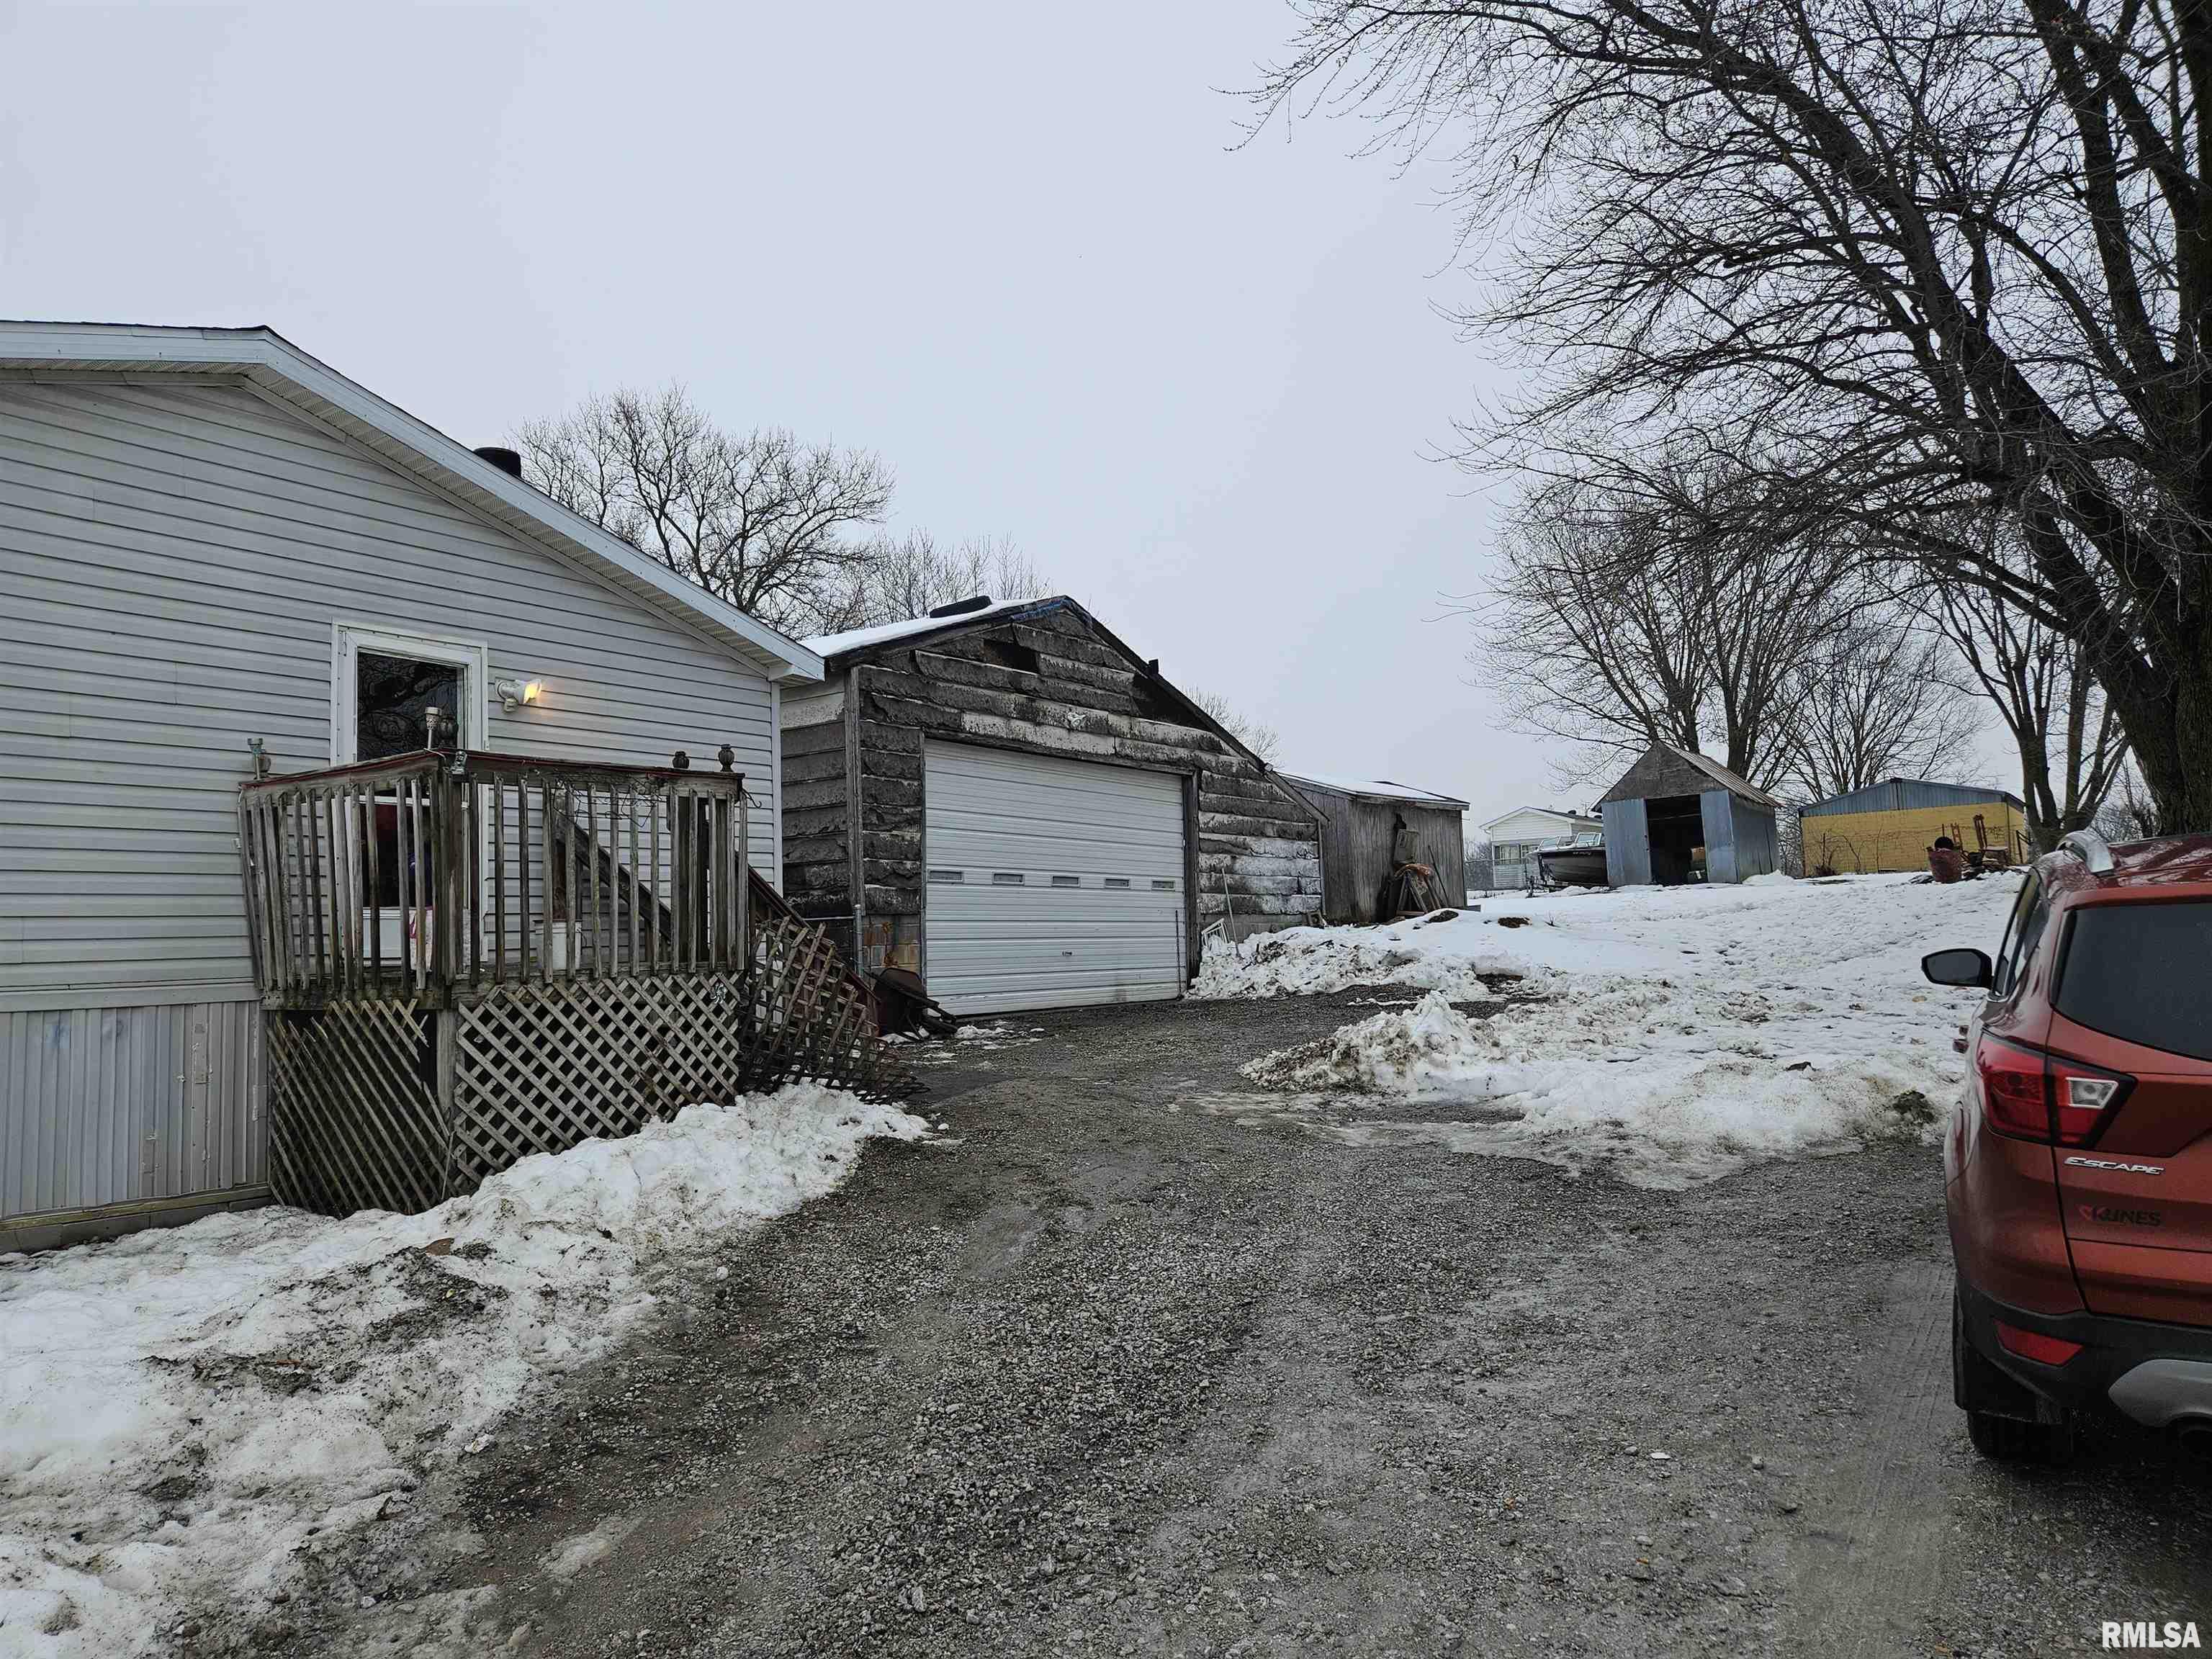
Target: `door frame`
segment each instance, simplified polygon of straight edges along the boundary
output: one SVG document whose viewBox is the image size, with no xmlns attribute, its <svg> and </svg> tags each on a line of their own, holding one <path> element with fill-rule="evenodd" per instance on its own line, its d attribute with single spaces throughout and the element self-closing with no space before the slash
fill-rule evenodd
<svg viewBox="0 0 2212 1659">
<path fill-rule="evenodd" d="M 463 748 L 487 749 L 490 691 L 488 645 L 483 641 L 452 636 L 412 633 L 382 624 L 337 621 L 332 626 L 331 728 L 331 762 L 333 766 L 350 764 L 357 758 L 356 656 L 363 649 L 377 653 L 453 665 L 463 671 L 463 691 L 459 700 L 464 730 L 459 736 Z"/>
</svg>

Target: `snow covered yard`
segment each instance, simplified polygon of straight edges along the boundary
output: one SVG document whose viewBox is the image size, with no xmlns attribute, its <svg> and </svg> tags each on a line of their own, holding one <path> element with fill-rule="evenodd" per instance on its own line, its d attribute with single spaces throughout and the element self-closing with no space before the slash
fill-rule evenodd
<svg viewBox="0 0 2212 1659">
<path fill-rule="evenodd" d="M 1948 886 L 1880 877 L 1802 882 L 1770 877 L 1738 887 L 1651 888 L 1486 900 L 1453 920 L 1366 929 L 1300 929 L 1208 952 L 1194 994 L 1206 997 L 1249 997 L 1395 983 L 1425 994 L 1318 1041 L 1261 1056 L 1242 1069 L 1267 1096 L 1233 1096 L 1200 1103 L 1210 1111 L 1293 1120 L 1331 1138 L 1355 1141 L 1440 1141 L 1461 1149 L 1534 1156 L 1577 1168 L 1603 1164 L 1638 1184 L 1678 1188 L 1765 1158 L 1848 1147 L 1870 1138 L 1928 1134 L 1959 1073 L 1949 1038 L 1977 994 L 1937 989 L 1920 977 L 1919 957 L 1944 945 L 1996 947 L 2018 882 L 2003 877 Z M 1481 976 L 1522 975 L 1525 993 L 1485 1018 L 1453 1005 L 1492 997 Z"/>
<path fill-rule="evenodd" d="M 726 1108 L 696 1106 L 633 1137 L 526 1159 L 467 1196 L 414 1218 L 369 1212 L 342 1222 L 273 1207 L 38 1256 L 0 1256 L 0 1655 L 112 1656 L 145 1650 L 204 1609 L 282 1597 L 295 1557 L 337 1543 L 352 1527 L 401 1506 L 432 1469 L 479 1450 L 535 1383 L 600 1354 L 654 1307 L 654 1285 L 690 1270 L 695 1247 L 790 1211 L 842 1182 L 867 1137 L 919 1139 L 929 1127 L 920 1117 L 815 1085 L 798 1085 Z"/>
</svg>

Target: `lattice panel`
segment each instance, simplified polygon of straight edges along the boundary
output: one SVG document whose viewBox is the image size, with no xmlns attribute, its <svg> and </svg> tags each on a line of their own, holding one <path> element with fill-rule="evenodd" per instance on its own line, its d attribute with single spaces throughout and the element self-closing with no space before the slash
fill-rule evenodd
<svg viewBox="0 0 2212 1659">
<path fill-rule="evenodd" d="M 337 1002 L 319 1012 L 273 1012 L 266 1021 L 270 1182 L 278 1201 L 336 1217 L 373 1207 L 410 1213 L 428 1208 L 447 1194 L 448 1138 L 434 1087 L 432 1016 L 398 1001 L 361 1000 Z"/>
<path fill-rule="evenodd" d="M 753 1075 L 758 1085 L 803 1077 L 820 1079 L 880 1099 L 904 1098 L 920 1087 L 914 1075 L 878 1039 L 872 999 L 846 969 L 841 953 L 824 928 L 797 919 L 756 911 L 753 954 L 756 1036 Z"/>
<path fill-rule="evenodd" d="M 748 1069 L 743 980 L 732 975 L 575 980 L 498 986 L 459 1012 L 454 1123 L 454 1191 L 471 1190 L 482 1179 L 532 1153 L 563 1150 L 591 1137 L 617 1138 L 691 1103 L 730 1101 L 744 1090 Z"/>
</svg>

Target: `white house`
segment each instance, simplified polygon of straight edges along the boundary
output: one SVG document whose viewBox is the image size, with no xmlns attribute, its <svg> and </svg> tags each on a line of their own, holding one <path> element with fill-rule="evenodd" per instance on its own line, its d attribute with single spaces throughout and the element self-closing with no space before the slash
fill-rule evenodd
<svg viewBox="0 0 2212 1659">
<path fill-rule="evenodd" d="M 678 749 L 709 757 L 726 743 L 758 801 L 750 861 L 772 882 L 781 872 L 779 704 L 786 684 L 820 680 L 818 657 L 562 509 L 517 477 L 510 452 L 472 453 L 266 331 L 0 322 L 0 762 L 11 778 L 0 812 L 0 1246 L 258 1199 L 267 1185 L 261 1022 L 241 885 L 237 792 L 261 753 L 276 773 L 311 770 L 420 746 L 424 711 L 440 708 L 466 748 L 664 768 Z"/>
<path fill-rule="evenodd" d="M 1571 845 L 1577 838 L 1592 839 L 1602 830 L 1602 820 L 1596 817 L 1554 809 L 1523 805 L 1480 824 L 1478 829 L 1492 848 L 1493 882 L 1498 888 L 1507 890 L 1534 886 L 1538 876 L 1534 854 L 1540 848 Z"/>
</svg>

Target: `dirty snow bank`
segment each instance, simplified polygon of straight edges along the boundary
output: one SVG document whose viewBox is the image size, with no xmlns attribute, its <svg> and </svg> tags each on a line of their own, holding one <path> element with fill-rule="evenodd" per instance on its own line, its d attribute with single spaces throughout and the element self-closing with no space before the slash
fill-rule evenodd
<svg viewBox="0 0 2212 1659">
<path fill-rule="evenodd" d="M 1396 984 L 1445 990 L 1460 1000 L 1487 995 L 1480 975 L 1525 976 L 1531 969 L 1525 961 L 1462 931 L 1446 933 L 1452 924 L 1415 921 L 1381 929 L 1297 928 L 1254 937 L 1233 946 L 1218 939 L 1208 941 L 1189 994 L 1195 999 L 1217 1000 L 1328 993 L 1358 985 Z M 1491 939 L 1502 941 L 1507 935 L 1498 931 Z M 1479 943 L 1486 948 L 1462 949 Z"/>
<path fill-rule="evenodd" d="M 1947 887 L 1876 878 L 1719 889 L 1635 890 L 1513 902 L 1420 929 L 1364 930 L 1369 945 L 1422 958 L 1395 969 L 1395 982 L 1451 984 L 1465 963 L 1495 961 L 1498 939 L 1543 994 L 1479 1020 L 1455 1011 L 1449 988 L 1341 1029 L 1330 1038 L 1265 1056 L 1243 1068 L 1246 1079 L 1268 1090 L 1386 1097 L 1395 1116 L 1326 1115 L 1316 1102 L 1285 1103 L 1283 1115 L 1346 1140 L 1423 1139 L 1419 1107 L 1438 1108 L 1429 1138 L 1462 1147 L 1538 1156 L 1578 1168 L 1601 1163 L 1644 1185 L 1672 1187 L 1725 1173 L 1755 1159 L 1846 1146 L 1870 1137 L 1929 1133 L 1928 1102 L 1947 1099 L 1959 1070 L 1948 1038 L 1978 994 L 1941 991 L 1920 977 L 1919 956 L 1942 945 L 1976 944 L 1994 951 L 2016 883 L 2004 878 Z M 1243 963 L 1284 976 L 1285 960 L 1312 959 L 1324 980 L 1340 970 L 1346 930 L 1298 930 L 1273 960 Z M 1499 915 L 1529 918 L 1525 927 L 1498 928 Z"/>
<path fill-rule="evenodd" d="M 797 1085 L 726 1108 L 696 1105 L 634 1136 L 525 1159 L 471 1194 L 414 1218 L 372 1212 L 341 1222 L 272 1207 L 46 1255 L 0 1257 L 0 1654 L 111 1655 L 144 1650 L 200 1607 L 252 1607 L 282 1586 L 290 1559 L 408 1498 L 429 1468 L 472 1451 L 535 1382 L 599 1354 L 653 1307 L 653 1286 L 687 1250 L 792 1210 L 840 1184 L 869 1136 L 915 1139 L 927 1133 L 921 1118 L 817 1085 Z"/>
</svg>

